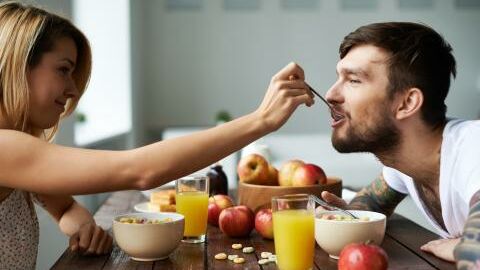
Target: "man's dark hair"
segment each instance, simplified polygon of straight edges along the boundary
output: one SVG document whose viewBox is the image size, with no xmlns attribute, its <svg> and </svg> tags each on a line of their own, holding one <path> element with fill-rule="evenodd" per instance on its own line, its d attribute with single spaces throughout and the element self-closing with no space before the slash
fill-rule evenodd
<svg viewBox="0 0 480 270">
<path fill-rule="evenodd" d="M 451 46 L 445 41 L 441 35 L 431 28 L 422 24 L 406 22 L 388 22 L 370 24 L 359 28 L 347 35 L 342 42 L 339 48 L 340 58 L 345 57 L 351 48 L 360 45 L 372 45 L 386 50 L 390 55 L 388 62 L 389 96 L 393 98 L 394 94 L 416 86 L 424 93 L 424 103 L 421 109 L 422 117 L 425 122 L 435 128 L 445 123 L 446 106 L 445 101 L 450 85 L 450 75 L 456 77 L 456 65 Z"/>
</svg>

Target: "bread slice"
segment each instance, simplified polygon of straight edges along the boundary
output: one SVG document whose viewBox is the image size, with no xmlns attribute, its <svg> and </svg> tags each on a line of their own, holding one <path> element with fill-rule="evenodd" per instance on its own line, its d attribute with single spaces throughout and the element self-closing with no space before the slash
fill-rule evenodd
<svg viewBox="0 0 480 270">
<path fill-rule="evenodd" d="M 175 190 L 171 189 L 169 190 L 163 190 L 152 192 L 150 196 L 150 202 L 160 204 L 164 204 L 168 205 L 175 204 Z"/>
<path fill-rule="evenodd" d="M 162 190 L 156 191 L 151 193 L 150 197 L 150 201 L 148 204 L 148 208 L 153 211 L 170 212 L 176 212 L 176 208 L 175 203 L 176 203 L 175 194 L 175 190 L 173 189 L 169 189 L 167 190 Z"/>
</svg>

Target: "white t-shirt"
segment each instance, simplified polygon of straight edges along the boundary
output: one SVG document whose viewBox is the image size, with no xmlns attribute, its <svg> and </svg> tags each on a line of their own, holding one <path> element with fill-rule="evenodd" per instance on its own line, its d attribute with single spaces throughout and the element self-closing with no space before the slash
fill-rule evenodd
<svg viewBox="0 0 480 270">
<path fill-rule="evenodd" d="M 443 219 L 447 232 L 438 224 L 420 199 L 411 177 L 389 167 L 383 167 L 383 175 L 389 186 L 399 192 L 410 195 L 417 206 L 435 228 L 440 236 L 444 238 L 455 238 L 461 236 L 469 213 L 469 204 L 472 197 L 476 192 L 480 190 L 480 120 L 475 120 L 469 121 L 456 119 L 451 120 L 447 123 L 443 132 L 443 138 L 441 150 L 439 186 L 440 200 Z"/>
</svg>

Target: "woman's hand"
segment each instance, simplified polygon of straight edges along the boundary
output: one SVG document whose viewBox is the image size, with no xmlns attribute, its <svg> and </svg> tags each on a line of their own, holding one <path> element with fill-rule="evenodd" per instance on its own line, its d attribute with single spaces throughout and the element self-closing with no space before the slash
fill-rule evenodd
<svg viewBox="0 0 480 270">
<path fill-rule="evenodd" d="M 77 251 L 85 255 L 97 255 L 106 254 L 110 252 L 112 248 L 112 243 L 113 241 L 111 236 L 99 226 L 92 222 L 85 224 L 81 226 L 78 232 L 74 234 L 70 237 L 69 246 L 72 251 Z"/>
<path fill-rule="evenodd" d="M 297 64 L 292 62 L 286 66 L 275 75 L 272 78 L 264 99 L 256 112 L 264 122 L 270 131 L 276 130 L 282 126 L 300 104 L 306 104 L 308 107 L 314 104 L 313 96 L 306 84 L 303 69 Z"/>
</svg>

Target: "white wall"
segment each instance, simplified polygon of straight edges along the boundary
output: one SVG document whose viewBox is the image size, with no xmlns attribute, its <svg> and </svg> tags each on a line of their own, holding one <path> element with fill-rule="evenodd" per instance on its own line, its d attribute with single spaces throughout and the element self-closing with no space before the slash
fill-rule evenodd
<svg viewBox="0 0 480 270">
<path fill-rule="evenodd" d="M 379 1 L 379 8 L 372 10 L 346 11 L 341 9 L 339 1 L 320 1 L 318 9 L 299 11 L 281 9 L 280 1 L 260 1 L 260 9 L 247 11 L 226 11 L 221 0 L 210 1 L 201 1 L 203 6 L 197 10 L 167 10 L 165 1 L 144 1 L 144 11 L 141 16 L 131 19 L 144 21 L 143 51 L 145 98 L 144 114 L 147 127 L 156 128 L 173 125 L 198 125 L 213 124 L 215 112 L 223 108 L 227 109 L 236 116 L 251 112 L 260 103 L 271 76 L 291 60 L 296 61 L 304 67 L 307 79 L 313 87 L 324 93 L 335 80 L 335 65 L 338 59 L 338 46 L 345 35 L 362 25 L 373 22 L 395 20 L 425 22 L 443 34 L 453 47 L 458 64 L 458 77 L 447 100 L 450 115 L 468 118 L 476 118 L 479 112 L 480 92 L 475 85 L 480 75 L 480 55 L 476 52 L 480 45 L 480 36 L 477 29 L 480 24 L 480 9 L 459 10 L 454 7 L 454 0 L 434 1 L 434 8 L 419 11 L 399 9 L 393 0 Z M 329 132 L 328 117 L 325 109 L 319 101 L 313 109 L 301 108 L 280 132 Z"/>
</svg>

